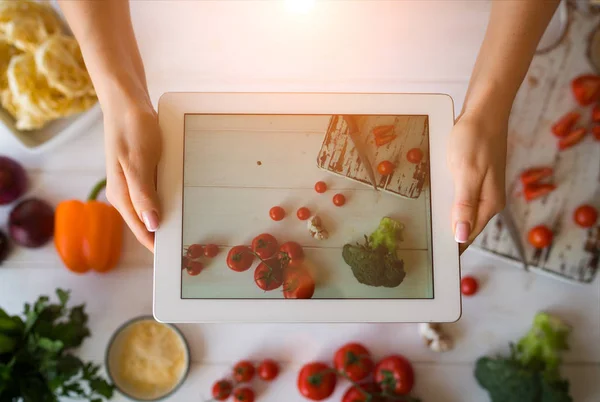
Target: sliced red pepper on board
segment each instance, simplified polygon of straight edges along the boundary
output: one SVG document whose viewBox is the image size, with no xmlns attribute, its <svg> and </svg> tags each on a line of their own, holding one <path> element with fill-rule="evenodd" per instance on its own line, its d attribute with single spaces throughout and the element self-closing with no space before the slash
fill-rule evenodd
<svg viewBox="0 0 600 402">
<path fill-rule="evenodd" d="M 580 142 L 585 136 L 587 132 L 585 128 L 578 128 L 569 133 L 567 136 L 561 138 L 558 142 L 558 146 L 559 150 L 564 150 L 573 146 Z"/>
<path fill-rule="evenodd" d="M 586 74 L 576 77 L 571 84 L 573 94 L 577 102 L 582 106 L 587 106 L 600 100 L 600 76 L 591 74 Z"/>
<path fill-rule="evenodd" d="M 551 176 L 553 173 L 553 169 L 550 167 L 540 167 L 536 168 L 531 168 L 526 170 L 522 172 L 520 177 L 521 181 L 525 186 L 531 184 L 537 183 L 546 178 Z"/>
<path fill-rule="evenodd" d="M 556 185 L 552 184 L 527 184 L 524 189 L 524 194 L 525 198 L 528 202 L 533 200 L 544 196 L 550 193 L 556 189 Z"/>
<path fill-rule="evenodd" d="M 375 138 L 375 142 L 378 147 L 388 144 L 394 140 L 397 136 L 393 134 L 394 126 L 392 125 L 385 125 L 383 126 L 379 126 L 375 127 L 372 131 Z"/>
<path fill-rule="evenodd" d="M 552 127 L 551 129 L 554 135 L 558 137 L 563 137 L 567 135 L 571 132 L 574 125 L 578 122 L 581 117 L 581 113 L 572 111 L 568 113 L 560 118 Z"/>
<path fill-rule="evenodd" d="M 592 121 L 596 123 L 600 123 L 600 104 L 596 104 L 593 108 L 592 113 Z"/>
<path fill-rule="evenodd" d="M 378 126 L 373 128 L 373 132 L 374 136 L 384 136 L 391 133 L 394 129 L 394 125 L 381 125 L 383 126 Z"/>
<path fill-rule="evenodd" d="M 595 140 L 600 141 L 600 126 L 595 126 L 592 128 L 592 132 L 595 138 Z"/>
</svg>

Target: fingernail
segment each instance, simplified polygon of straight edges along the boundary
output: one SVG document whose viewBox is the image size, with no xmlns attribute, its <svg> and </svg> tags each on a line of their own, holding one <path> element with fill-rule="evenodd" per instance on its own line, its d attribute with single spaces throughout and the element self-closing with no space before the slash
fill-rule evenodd
<svg viewBox="0 0 600 402">
<path fill-rule="evenodd" d="M 142 219 L 146 227 L 149 232 L 155 232 L 158 228 L 159 225 L 158 220 L 158 214 L 154 211 L 144 211 L 146 212 L 142 212 Z"/>
<path fill-rule="evenodd" d="M 467 222 L 457 222 L 455 228 L 455 241 L 459 243 L 466 243 L 470 234 L 470 224 Z"/>
</svg>

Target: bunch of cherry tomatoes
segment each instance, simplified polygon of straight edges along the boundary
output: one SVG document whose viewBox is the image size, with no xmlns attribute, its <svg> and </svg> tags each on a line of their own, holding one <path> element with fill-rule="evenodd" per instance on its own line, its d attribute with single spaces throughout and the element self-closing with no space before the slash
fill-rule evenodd
<svg viewBox="0 0 600 402">
<path fill-rule="evenodd" d="M 409 395 L 414 385 L 414 373 L 411 363 L 404 357 L 400 355 L 391 355 L 384 358 L 375 364 L 370 353 L 366 347 L 359 343 L 349 343 L 337 350 L 333 359 L 333 367 L 323 362 L 312 362 L 303 366 L 298 374 L 297 385 L 300 394 L 309 400 L 320 401 L 329 398 L 334 392 L 339 379 L 344 379 L 351 383 L 342 398 L 342 402 L 385 402 L 389 401 L 410 402 L 418 402 L 419 400 Z"/>
<path fill-rule="evenodd" d="M 226 262 L 228 267 L 235 272 L 244 272 L 248 270 L 258 261 L 257 265 L 254 271 L 254 281 L 259 288 L 265 291 L 272 291 L 282 287 L 284 297 L 290 299 L 308 299 L 313 296 L 315 288 L 315 282 L 306 262 L 303 247 L 298 243 L 291 241 L 286 242 L 280 245 L 274 236 L 266 232 L 255 237 L 252 241 L 251 246 L 239 245 L 232 247 L 227 254 Z M 206 245 L 192 244 L 187 249 L 184 258 L 183 266 L 190 275 L 198 275 L 204 267 L 201 257 L 212 258 L 218 254 L 218 246 L 210 244 Z"/>
<path fill-rule="evenodd" d="M 212 390 L 212 394 L 213 400 L 220 401 L 225 401 L 232 395 L 235 402 L 254 402 L 256 395 L 249 383 L 253 380 L 256 374 L 262 381 L 272 381 L 279 375 L 279 367 L 277 363 L 270 359 L 265 359 L 256 366 L 252 362 L 244 360 L 237 363 L 233 369 L 230 378 L 222 379 L 214 383 Z"/>
</svg>

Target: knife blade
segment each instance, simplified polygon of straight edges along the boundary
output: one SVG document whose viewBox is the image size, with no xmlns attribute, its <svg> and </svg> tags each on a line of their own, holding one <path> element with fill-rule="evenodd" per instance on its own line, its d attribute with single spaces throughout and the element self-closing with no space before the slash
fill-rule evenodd
<svg viewBox="0 0 600 402">
<path fill-rule="evenodd" d="M 499 214 L 504 224 L 508 231 L 510 237 L 514 245 L 517 250 L 519 257 L 526 271 L 528 270 L 528 267 L 525 250 L 522 243 L 519 229 L 517 227 L 514 218 L 510 209 L 508 205 L 506 205 L 505 209 Z"/>
<path fill-rule="evenodd" d="M 373 187 L 377 192 L 378 189 L 376 183 L 377 183 L 374 171 L 367 154 L 365 149 L 365 145 L 363 141 L 361 141 L 360 132 L 357 124 L 353 116 L 345 115 L 343 117 L 348 127 L 348 134 L 350 138 L 354 144 L 356 150 L 359 158 L 366 169 L 368 177 Z"/>
</svg>

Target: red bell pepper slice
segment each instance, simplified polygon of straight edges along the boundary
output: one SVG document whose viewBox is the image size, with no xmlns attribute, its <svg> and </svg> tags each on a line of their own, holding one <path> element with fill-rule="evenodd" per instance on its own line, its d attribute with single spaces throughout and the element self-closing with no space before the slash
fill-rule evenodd
<svg viewBox="0 0 600 402">
<path fill-rule="evenodd" d="M 550 167 L 541 167 L 537 168 L 532 168 L 528 169 L 521 173 L 520 178 L 522 183 L 526 186 L 530 184 L 538 183 L 544 179 L 551 176 L 553 173 L 553 169 Z"/>
<path fill-rule="evenodd" d="M 559 140 L 558 145 L 559 150 L 564 150 L 573 146 L 582 141 L 585 136 L 587 132 L 585 128 L 578 128 Z"/>
<path fill-rule="evenodd" d="M 574 125 L 578 122 L 581 117 L 581 114 L 577 112 L 569 112 L 558 120 L 552 127 L 551 129 L 554 135 L 558 137 L 563 137 L 567 135 L 571 132 Z"/>
<path fill-rule="evenodd" d="M 600 104 L 596 104 L 593 108 L 592 113 L 592 121 L 596 123 L 600 123 Z"/>
<path fill-rule="evenodd" d="M 381 126 L 374 127 L 372 131 L 375 138 L 375 142 L 378 147 L 388 144 L 394 140 L 397 136 L 393 134 L 394 129 L 394 125 L 385 125 Z"/>
<path fill-rule="evenodd" d="M 592 128 L 592 132 L 594 136 L 595 140 L 600 141 L 600 126 L 595 126 Z"/>
<path fill-rule="evenodd" d="M 525 186 L 524 190 L 524 194 L 525 198 L 528 202 L 533 200 L 544 196 L 550 193 L 556 189 L 556 185 L 552 184 L 530 184 Z"/>
<path fill-rule="evenodd" d="M 582 106 L 587 106 L 599 100 L 600 100 L 600 76 L 589 74 L 576 77 L 571 84 L 573 94 L 577 102 Z"/>
</svg>

